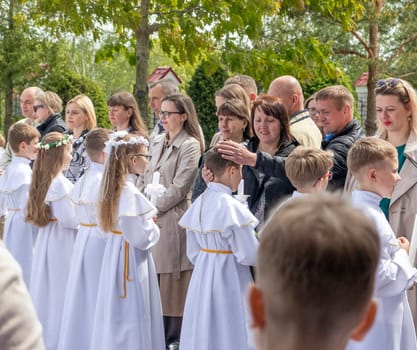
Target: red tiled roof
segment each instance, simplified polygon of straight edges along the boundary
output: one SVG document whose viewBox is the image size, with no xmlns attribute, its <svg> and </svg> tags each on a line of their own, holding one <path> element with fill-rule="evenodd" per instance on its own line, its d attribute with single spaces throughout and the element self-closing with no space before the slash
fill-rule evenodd
<svg viewBox="0 0 417 350">
<path fill-rule="evenodd" d="M 182 83 L 182 81 L 171 67 L 167 66 L 163 66 L 161 67 L 157 67 L 151 74 L 148 78 L 148 81 L 149 83 L 157 81 L 162 79 L 165 78 L 168 73 L 171 72 L 179 82 L 180 83 Z"/>
</svg>

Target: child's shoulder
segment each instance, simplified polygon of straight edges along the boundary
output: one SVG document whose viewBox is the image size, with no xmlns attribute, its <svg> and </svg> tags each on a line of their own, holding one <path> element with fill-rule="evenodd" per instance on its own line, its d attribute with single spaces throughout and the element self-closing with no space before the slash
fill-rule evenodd
<svg viewBox="0 0 417 350">
<path fill-rule="evenodd" d="M 68 195 L 71 191 L 73 187 L 73 185 L 64 175 L 60 173 L 53 179 L 47 193 L 45 200 L 48 201 L 52 202 L 60 199 Z"/>
<path fill-rule="evenodd" d="M 144 215 L 150 218 L 156 215 L 157 212 L 155 207 L 151 203 L 136 187 L 133 183 L 127 182 L 123 188 L 120 196 L 119 203 L 119 216 L 140 216 Z"/>
</svg>

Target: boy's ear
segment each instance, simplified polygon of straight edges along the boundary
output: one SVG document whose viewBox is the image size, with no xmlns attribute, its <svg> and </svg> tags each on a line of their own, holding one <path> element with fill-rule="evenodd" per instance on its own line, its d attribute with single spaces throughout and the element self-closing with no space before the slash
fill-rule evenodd
<svg viewBox="0 0 417 350">
<path fill-rule="evenodd" d="M 361 341 L 366 335 L 373 325 L 376 317 L 377 308 L 378 308 L 376 301 L 372 299 L 368 305 L 367 309 L 364 314 L 359 324 L 356 326 L 351 335 L 351 339 L 355 340 L 356 341 Z"/>
<path fill-rule="evenodd" d="M 251 311 L 252 319 L 252 328 L 258 328 L 263 329 L 265 326 L 265 312 L 264 308 L 263 295 L 261 291 L 253 284 L 249 288 L 249 306 Z"/>
<path fill-rule="evenodd" d="M 374 168 L 369 168 L 367 172 L 367 177 L 368 175 L 369 180 L 374 181 L 376 180 L 377 172 L 378 171 Z"/>
<path fill-rule="evenodd" d="M 23 150 L 26 150 L 27 146 L 28 146 L 25 141 L 21 141 L 19 144 L 19 151 L 21 150 L 25 151 Z"/>
</svg>

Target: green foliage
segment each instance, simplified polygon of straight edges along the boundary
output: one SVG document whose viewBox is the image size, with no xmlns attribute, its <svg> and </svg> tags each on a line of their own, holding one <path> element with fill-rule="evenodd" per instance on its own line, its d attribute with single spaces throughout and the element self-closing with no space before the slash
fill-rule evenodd
<svg viewBox="0 0 417 350">
<path fill-rule="evenodd" d="M 216 130 L 218 125 L 216 115 L 215 97 L 215 92 L 221 88 L 224 82 L 228 77 L 225 70 L 219 66 L 214 72 L 210 72 L 210 64 L 206 61 L 198 66 L 193 76 L 186 89 L 187 93 L 193 100 L 197 113 L 205 138 L 206 145 L 209 145 L 210 141 Z"/>
<path fill-rule="evenodd" d="M 108 118 L 108 110 L 106 102 L 106 98 L 103 92 L 97 84 L 89 79 L 74 72 L 67 71 L 62 74 L 56 75 L 50 75 L 42 87 L 44 89 L 54 91 L 61 97 L 65 104 L 72 98 L 79 94 L 85 94 L 91 99 L 94 105 L 97 119 L 97 123 L 99 127 L 108 128 L 112 128 Z"/>
</svg>

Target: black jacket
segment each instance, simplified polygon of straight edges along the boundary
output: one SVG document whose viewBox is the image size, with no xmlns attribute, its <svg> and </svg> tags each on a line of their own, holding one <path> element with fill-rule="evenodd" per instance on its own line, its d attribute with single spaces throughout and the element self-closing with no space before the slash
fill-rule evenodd
<svg viewBox="0 0 417 350">
<path fill-rule="evenodd" d="M 257 151 L 259 140 L 252 138 L 249 142 L 248 147 L 249 151 L 257 153 L 257 160 L 254 167 L 247 166 L 243 166 L 244 192 L 249 195 L 248 202 L 249 209 L 253 212 L 263 192 L 265 192 L 265 217 L 267 218 L 274 207 L 283 199 L 292 194 L 294 188 L 285 174 L 285 160 L 293 149 L 298 145 L 297 141 L 293 141 L 284 143 L 273 156 L 264 152 Z M 255 172 L 256 170 L 265 174 L 260 184 Z"/>
<path fill-rule="evenodd" d="M 59 113 L 58 113 L 51 115 L 41 124 L 37 126 L 37 128 L 40 133 L 40 140 L 42 140 L 45 135 L 51 132 L 56 131 L 54 132 L 66 133 L 67 129 L 66 125 L 64 121 Z"/>
<path fill-rule="evenodd" d="M 333 176 L 331 181 L 329 181 L 328 189 L 332 191 L 339 190 L 343 190 L 347 174 L 347 153 L 355 141 L 364 136 L 363 130 L 357 121 L 354 119 L 339 133 L 332 136 L 328 139 L 324 138 L 322 142 L 322 149 L 327 150 L 331 150 L 334 154 L 334 165 L 332 169 Z"/>
</svg>

